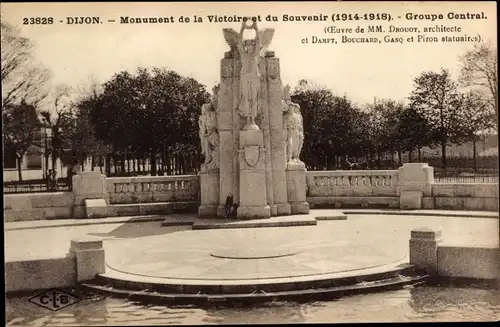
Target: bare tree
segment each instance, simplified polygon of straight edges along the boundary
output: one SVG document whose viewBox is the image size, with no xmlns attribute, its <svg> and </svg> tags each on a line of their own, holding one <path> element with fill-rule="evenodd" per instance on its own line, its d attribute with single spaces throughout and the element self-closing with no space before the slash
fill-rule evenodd
<svg viewBox="0 0 500 327">
<path fill-rule="evenodd" d="M 31 59 L 31 55 L 33 50 L 33 46 L 27 38 L 19 36 L 12 26 L 4 22 L 1 22 L 1 45 L 2 49 L 1 54 L 2 61 L 1 78 L 2 83 L 7 80 L 10 75 L 16 70 L 27 63 Z"/>
<path fill-rule="evenodd" d="M 9 108 L 8 104 L 26 102 L 36 107 L 40 102 L 46 98 L 48 93 L 46 88 L 50 75 L 49 71 L 36 63 L 33 57 L 34 46 L 30 40 L 20 35 L 16 29 L 6 22 L 2 20 L 1 25 L 1 72 L 2 94 L 2 108 Z"/>
<path fill-rule="evenodd" d="M 481 43 L 482 44 L 475 45 L 473 49 L 467 52 L 462 56 L 458 58 L 462 65 L 461 72 L 459 79 L 461 84 L 466 87 L 470 87 L 479 91 L 485 92 L 488 96 L 489 100 L 498 117 L 498 72 L 497 49 L 489 44 Z"/>
</svg>

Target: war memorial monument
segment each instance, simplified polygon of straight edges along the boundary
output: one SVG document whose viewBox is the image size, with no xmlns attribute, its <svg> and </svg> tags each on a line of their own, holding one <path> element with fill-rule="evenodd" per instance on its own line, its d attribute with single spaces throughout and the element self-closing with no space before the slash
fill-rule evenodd
<svg viewBox="0 0 500 327">
<path fill-rule="evenodd" d="M 302 118 L 299 105 L 291 101 L 288 85 L 283 87 L 280 75 L 279 59 L 268 49 L 273 37 L 274 29 L 258 29 L 257 23 L 247 19 L 242 25 L 239 33 L 231 29 L 223 29 L 224 36 L 230 48 L 221 61 L 220 86 L 215 87 L 211 103 L 203 105 L 199 122 L 202 151 L 206 158 L 201 169 L 201 203 L 199 210 L 199 217 L 222 217 L 226 216 L 225 207 L 228 198 L 238 204 L 237 217 L 241 219 L 262 218 L 285 215 L 309 213 L 309 206 L 306 200 L 306 167 L 299 157 L 304 138 Z M 244 32 L 249 29 L 255 30 L 255 39 L 244 39 Z"/>
</svg>

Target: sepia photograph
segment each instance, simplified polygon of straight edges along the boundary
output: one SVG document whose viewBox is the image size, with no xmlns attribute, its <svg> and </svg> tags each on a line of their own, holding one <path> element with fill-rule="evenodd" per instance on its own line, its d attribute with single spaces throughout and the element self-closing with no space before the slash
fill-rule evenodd
<svg viewBox="0 0 500 327">
<path fill-rule="evenodd" d="M 497 5 L 494 1 L 410 1 L 234 2 L 28 2 L 1 3 L 1 79 L 5 308 L 6 326 L 97 326 L 435 322 L 500 321 L 500 274 Z"/>
</svg>

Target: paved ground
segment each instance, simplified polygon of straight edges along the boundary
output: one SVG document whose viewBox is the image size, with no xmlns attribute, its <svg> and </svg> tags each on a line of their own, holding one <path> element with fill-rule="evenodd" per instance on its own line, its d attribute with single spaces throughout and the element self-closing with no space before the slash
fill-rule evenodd
<svg viewBox="0 0 500 327">
<path fill-rule="evenodd" d="M 16 222 L 9 222 L 5 223 L 5 230 L 31 229 L 38 228 L 74 226 L 81 226 L 101 224 L 107 224 L 131 222 L 162 221 L 166 219 L 190 221 L 194 221 L 198 219 L 196 215 L 190 214 L 171 214 L 167 216 L 156 215 L 125 217 L 98 218 L 94 219 L 70 219 L 48 220 L 43 220 Z M 362 214 L 394 214 L 422 216 L 442 216 L 451 217 L 492 218 L 499 217 L 499 212 L 481 211 L 445 210 L 410 210 L 388 209 L 351 209 L 333 210 L 322 209 L 318 210 L 311 210 L 311 217 L 330 215 L 336 215 L 340 212 Z"/>
<path fill-rule="evenodd" d="M 320 221 L 317 226 L 192 231 L 190 226 L 162 227 L 161 222 L 164 217 L 151 217 L 141 218 L 145 222 L 125 223 L 131 219 L 136 220 L 140 218 L 116 218 L 101 219 L 99 223 L 79 220 L 19 222 L 5 224 L 5 261 L 61 257 L 67 254 L 71 239 L 87 235 L 103 237 L 108 263 L 122 268 L 141 263 L 145 266 L 155 264 L 162 265 L 172 273 L 170 264 L 157 262 L 173 262 L 192 268 L 178 269 L 175 274 L 181 275 L 194 267 L 206 274 L 208 270 L 215 276 L 227 276 L 230 269 L 238 269 L 246 274 L 254 274 L 263 272 L 252 268 L 238 268 L 234 264 L 224 265 L 212 264 L 210 253 L 226 249 L 247 249 L 251 247 L 257 249 L 281 248 L 303 253 L 277 259 L 278 264 L 269 269 L 270 273 L 282 269 L 290 269 L 290 261 L 306 267 L 295 270 L 322 269 L 322 260 L 330 261 L 339 270 L 350 269 L 349 263 L 359 262 L 368 265 L 396 260 L 407 253 L 410 230 L 419 227 L 442 228 L 445 243 L 473 246 L 499 246 L 498 218 L 462 218 L 438 216 L 384 215 L 348 214 L 348 219 L 337 221 Z M 332 210 L 311 210 L 311 216 L 322 216 L 339 212 Z M 161 268 L 148 269 L 161 275 Z M 218 259 L 234 261 L 238 259 Z M 81 225 L 83 222 L 92 224 Z"/>
<path fill-rule="evenodd" d="M 118 241 L 106 244 L 106 255 L 108 267 L 119 271 L 137 275 L 175 279 L 217 280 L 276 278 L 286 278 L 348 271 L 379 266 L 402 261 L 407 253 L 407 247 L 394 247 L 394 238 L 400 238 L 394 230 L 384 233 L 373 233 L 368 225 L 373 224 L 362 217 L 353 217 L 350 224 L 335 224 L 335 222 L 320 222 L 317 226 L 278 227 L 247 229 L 233 229 L 200 231 L 196 230 L 181 231 L 166 236 L 143 237 L 134 242 Z"/>
</svg>

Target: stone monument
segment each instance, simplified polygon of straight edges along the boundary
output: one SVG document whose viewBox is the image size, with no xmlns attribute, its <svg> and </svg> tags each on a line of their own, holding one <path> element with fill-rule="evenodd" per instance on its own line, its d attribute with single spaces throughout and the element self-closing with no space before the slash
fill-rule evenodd
<svg viewBox="0 0 500 327">
<path fill-rule="evenodd" d="M 202 106 L 199 123 L 202 148 L 205 159 L 200 171 L 201 193 L 200 217 L 224 217 L 226 199 L 231 196 L 234 203 L 238 204 L 237 217 L 241 219 L 268 218 L 272 216 L 309 213 L 309 206 L 306 200 L 306 191 L 305 164 L 299 159 L 304 137 L 300 106 L 292 102 L 289 93 L 289 86 L 283 88 L 280 76 L 279 60 L 272 51 L 267 51 L 274 34 L 274 29 L 259 29 L 255 20 L 248 19 L 243 22 L 239 33 L 231 29 L 223 29 L 223 35 L 230 48 L 221 61 L 221 78 L 219 86 L 215 88 L 211 102 Z M 243 33 L 249 29 L 255 30 L 255 37 L 251 39 L 243 39 Z"/>
</svg>

